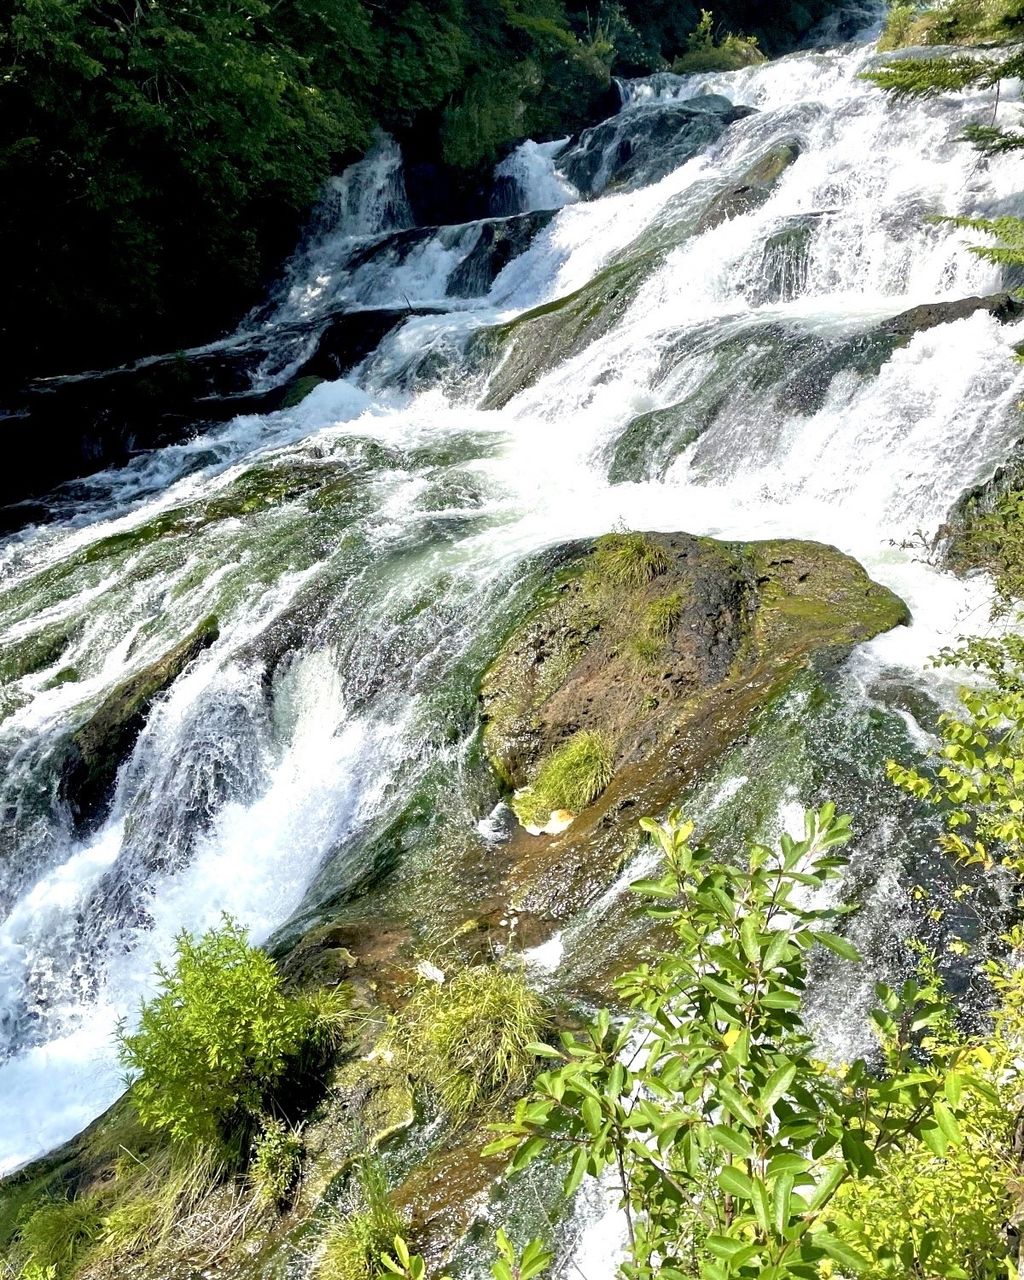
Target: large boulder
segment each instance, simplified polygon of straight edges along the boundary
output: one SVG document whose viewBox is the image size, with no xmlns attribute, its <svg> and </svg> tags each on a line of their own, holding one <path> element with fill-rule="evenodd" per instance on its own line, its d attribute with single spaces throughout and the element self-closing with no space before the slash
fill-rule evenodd
<svg viewBox="0 0 1024 1280">
<path fill-rule="evenodd" d="M 509 637 L 480 685 L 485 749 L 494 769 L 520 802 L 567 746 L 584 737 L 604 745 L 607 768 L 595 798 L 579 810 L 529 820 L 545 834 L 514 833 L 506 859 L 520 909 L 557 918 L 606 884 L 623 847 L 623 830 L 641 814 L 660 812 L 744 731 L 753 713 L 810 663 L 838 659 L 857 643 L 909 620 L 906 606 L 891 591 L 873 582 L 858 562 L 830 547 L 793 540 L 731 545 L 688 535 L 622 534 L 600 540 L 593 551 L 573 547 L 541 607 Z M 626 578 L 631 556 L 638 569 Z"/>
<path fill-rule="evenodd" d="M 558 168 L 583 196 L 595 197 L 607 190 L 631 191 L 660 180 L 718 139 L 729 125 L 753 112 L 753 108 L 735 105 L 720 95 L 706 94 L 679 101 L 662 102 L 629 108 L 583 133 L 575 144 L 559 158 Z"/>
</svg>

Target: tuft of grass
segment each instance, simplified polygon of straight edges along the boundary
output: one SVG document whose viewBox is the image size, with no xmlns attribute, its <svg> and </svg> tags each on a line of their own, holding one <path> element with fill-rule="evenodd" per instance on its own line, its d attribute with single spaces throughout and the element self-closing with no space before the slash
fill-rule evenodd
<svg viewBox="0 0 1024 1280">
<path fill-rule="evenodd" d="M 521 971 L 480 964 L 461 970 L 443 983 L 423 979 L 403 1013 L 402 1030 L 411 1074 L 425 1081 L 437 1095 L 446 1112 L 458 1122 L 482 1106 L 496 1104 L 529 1083 L 536 1058 L 531 1046 L 541 1039 L 549 1024 L 543 1000 L 529 987 Z"/>
<path fill-rule="evenodd" d="M 96 1245 L 96 1259 L 108 1262 L 126 1260 L 146 1250 L 156 1249 L 166 1244 L 174 1231 L 193 1214 L 223 1175 L 224 1169 L 218 1153 L 213 1148 L 165 1148 L 144 1162 L 125 1151 L 117 1162 L 114 1189 L 115 1201 L 103 1220 L 101 1233 Z"/>
<path fill-rule="evenodd" d="M 649 603 L 644 610 L 641 619 L 641 629 L 644 634 L 654 639 L 665 639 L 670 634 L 682 615 L 685 601 L 682 592 L 676 591 L 657 598 Z"/>
<path fill-rule="evenodd" d="M 321 1258 L 315 1270 L 317 1280 L 372 1280 L 383 1273 L 381 1254 L 391 1249 L 395 1236 L 403 1233 L 404 1223 L 390 1201 L 386 1177 L 379 1158 L 370 1157 L 361 1161 L 358 1169 L 362 1208 L 337 1222 L 328 1233 Z"/>
<path fill-rule="evenodd" d="M 19 1231 L 19 1241 L 25 1257 L 25 1270 L 33 1269 L 59 1280 L 70 1277 L 83 1255 L 99 1238 L 103 1223 L 102 1209 L 96 1197 L 84 1196 L 75 1199 L 57 1200 L 40 1205 L 22 1224 Z"/>
<path fill-rule="evenodd" d="M 328 1057 L 344 1046 L 350 1039 L 353 1031 L 352 988 L 347 983 L 332 987 L 319 987 L 297 997 L 300 1010 L 300 1018 L 304 1025 L 303 1041 L 305 1053 Z"/>
<path fill-rule="evenodd" d="M 260 1205 L 277 1207 L 286 1204 L 298 1180 L 301 1167 L 302 1141 L 299 1133 L 278 1119 L 266 1119 L 262 1131 L 253 1143 L 253 1153 L 248 1177 L 256 1200 Z"/>
<path fill-rule="evenodd" d="M 664 648 L 663 641 L 656 638 L 646 633 L 641 633 L 631 637 L 626 643 L 628 651 L 638 666 L 645 668 L 654 668 Z"/>
<path fill-rule="evenodd" d="M 606 787 L 613 774 L 613 751 L 609 739 L 602 732 L 581 730 L 542 761 L 533 784 L 517 794 L 512 803 L 516 815 L 524 825 L 542 825 L 554 810 L 564 809 L 577 813 L 593 801 Z"/>
<path fill-rule="evenodd" d="M 591 559 L 590 571 L 598 585 L 606 584 L 628 588 L 637 588 L 645 585 L 669 568 L 669 555 L 663 548 L 654 543 L 648 535 L 640 532 L 616 533 L 602 535 L 596 540 Z"/>
</svg>

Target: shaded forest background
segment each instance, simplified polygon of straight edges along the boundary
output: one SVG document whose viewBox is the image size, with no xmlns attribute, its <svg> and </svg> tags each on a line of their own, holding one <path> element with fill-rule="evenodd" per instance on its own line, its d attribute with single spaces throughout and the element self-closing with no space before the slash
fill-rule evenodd
<svg viewBox="0 0 1024 1280">
<path fill-rule="evenodd" d="M 397 135 L 421 180 L 421 221 L 479 216 L 479 192 L 490 165 L 522 137 L 558 137 L 614 110 L 612 75 L 642 73 L 668 66 L 700 19 L 700 6 L 684 0 L 624 0 L 583 9 L 559 0 L 8 0 L 0 19 L 0 240 L 5 282 L 0 294 L 0 338 L 8 380 L 80 368 L 208 340 L 236 322 L 256 302 L 292 245 L 326 178 L 366 148 L 378 126 Z M 834 7 L 834 0 L 719 0 L 714 15 L 717 29 L 750 32 L 769 54 L 789 49 Z"/>
</svg>

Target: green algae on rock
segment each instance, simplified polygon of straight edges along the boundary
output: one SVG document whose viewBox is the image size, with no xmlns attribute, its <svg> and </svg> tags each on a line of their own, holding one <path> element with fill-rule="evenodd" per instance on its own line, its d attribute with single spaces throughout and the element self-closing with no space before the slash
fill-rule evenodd
<svg viewBox="0 0 1024 1280">
<path fill-rule="evenodd" d="M 480 684 L 484 748 L 498 776 L 512 790 L 530 786 L 564 744 L 581 732 L 599 734 L 611 744 L 614 770 L 606 788 L 566 832 L 534 838 L 538 854 L 525 853 L 514 873 L 521 879 L 532 860 L 539 863 L 525 875 L 543 899 L 578 876 L 600 878 L 601 850 L 607 835 L 641 812 L 657 812 L 744 730 L 753 712 L 818 655 L 841 655 L 852 645 L 910 620 L 905 604 L 889 590 L 873 582 L 855 560 L 828 546 L 789 540 L 742 544 L 676 534 L 644 536 L 664 557 L 664 568 L 641 585 L 610 585 L 606 574 L 594 573 L 595 556 L 580 552 L 539 608 L 510 635 Z M 562 876 L 554 878 L 543 850 L 558 853 Z"/>
</svg>

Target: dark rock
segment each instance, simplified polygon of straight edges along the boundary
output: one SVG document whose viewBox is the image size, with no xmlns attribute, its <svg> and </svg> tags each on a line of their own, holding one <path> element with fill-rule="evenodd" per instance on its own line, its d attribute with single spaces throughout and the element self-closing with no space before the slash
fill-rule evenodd
<svg viewBox="0 0 1024 1280">
<path fill-rule="evenodd" d="M 508 263 L 527 249 L 537 233 L 551 222 L 557 211 L 544 210 L 501 219 L 487 220 L 479 224 L 479 236 L 473 248 L 450 276 L 447 291 L 449 296 L 462 298 L 477 297 L 486 294 L 496 278 Z"/>
<path fill-rule="evenodd" d="M 210 616 L 164 656 L 130 677 L 112 691 L 87 721 L 72 734 L 58 784 L 58 796 L 70 814 L 77 831 L 87 830 L 96 820 L 115 780 L 119 766 L 130 751 L 145 723 L 154 700 L 171 685 L 195 657 L 217 639 L 219 632 L 217 620 Z"/>
<path fill-rule="evenodd" d="M 558 167 L 583 195 L 594 197 L 607 189 L 633 190 L 661 179 L 718 139 L 731 123 L 753 113 L 753 108 L 736 106 L 720 95 L 703 95 L 690 99 L 630 108 L 584 132 L 577 143 L 561 156 Z"/>
<path fill-rule="evenodd" d="M 333 379 L 344 374 L 378 346 L 383 338 L 412 314 L 434 313 L 437 309 L 403 307 L 340 311 L 303 324 L 288 325 L 245 337 L 215 350 L 186 352 L 155 358 L 130 367 L 33 383 L 23 389 L 0 415 L 0 437 L 9 458 L 18 460 L 0 473 L 0 525 L 12 529 L 41 518 L 40 504 L 26 502 L 59 484 L 108 467 L 124 465 L 137 452 L 172 444 L 240 414 L 271 412 L 294 403 L 295 390 L 306 378 Z M 305 343 L 308 353 L 286 383 L 264 391 L 252 391 L 254 374 L 272 350 L 289 342 Z"/>
<path fill-rule="evenodd" d="M 976 296 L 950 301 L 927 303 L 911 308 L 878 325 L 877 332 L 901 337 L 909 336 L 942 324 L 960 320 L 981 311 L 986 311 L 1002 324 L 1012 322 L 1024 315 L 1024 303 L 1008 292 L 1001 292 L 992 295 Z"/>
</svg>

